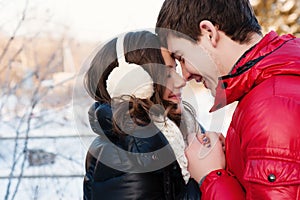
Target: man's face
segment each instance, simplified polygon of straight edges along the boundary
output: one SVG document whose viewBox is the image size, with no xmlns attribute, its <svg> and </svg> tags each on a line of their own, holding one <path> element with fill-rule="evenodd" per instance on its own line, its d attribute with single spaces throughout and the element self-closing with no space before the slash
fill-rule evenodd
<svg viewBox="0 0 300 200">
<path fill-rule="evenodd" d="M 218 82 L 218 78 L 220 74 L 217 66 L 215 60 L 213 60 L 211 55 L 205 46 L 198 42 L 197 44 L 183 38 L 180 38 L 170 35 L 167 41 L 169 51 L 173 53 L 174 57 L 180 62 L 182 69 L 183 76 L 186 80 L 190 80 L 194 79 L 198 82 L 203 82 L 204 86 L 210 90 L 214 97 L 216 92 L 215 90 Z"/>
</svg>

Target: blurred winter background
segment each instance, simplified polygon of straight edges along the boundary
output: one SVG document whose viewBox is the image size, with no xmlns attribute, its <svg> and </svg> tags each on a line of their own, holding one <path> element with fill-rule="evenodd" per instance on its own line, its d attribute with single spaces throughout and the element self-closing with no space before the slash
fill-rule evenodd
<svg viewBox="0 0 300 200">
<path fill-rule="evenodd" d="M 164 0 L 129 0 L 125 1 L 117 0 L 79 0 L 75 1 L 67 0 L 0 0 L 0 199 L 10 200 L 15 199 L 82 199 L 82 183 L 84 172 L 84 159 L 89 144 L 95 136 L 89 129 L 87 121 L 87 109 L 92 102 L 82 89 L 81 78 L 86 68 L 86 61 L 89 56 L 98 45 L 117 35 L 126 31 L 154 28 L 157 15 Z M 294 33 L 299 37 L 300 31 L 299 24 L 300 6 L 298 0 L 251 0 L 266 33 L 270 28 L 280 33 Z M 213 114 L 207 113 L 213 102 L 209 92 L 200 85 L 190 82 L 184 94 L 185 99 L 194 105 L 197 110 L 199 119 L 207 129 L 224 132 L 225 136 L 235 104 L 231 105 Z"/>
</svg>

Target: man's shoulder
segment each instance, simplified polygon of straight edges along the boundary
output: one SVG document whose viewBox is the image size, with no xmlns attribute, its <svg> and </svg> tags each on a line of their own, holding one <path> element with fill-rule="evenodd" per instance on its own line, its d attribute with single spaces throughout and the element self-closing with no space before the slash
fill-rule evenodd
<svg viewBox="0 0 300 200">
<path fill-rule="evenodd" d="M 294 100 L 300 102 L 300 78 L 299 76 L 287 75 L 277 75 L 279 76 L 274 76 L 267 79 L 261 83 L 256 86 L 244 96 L 241 102 L 243 101 L 247 104 L 249 105 L 264 101 L 265 102 L 272 101 L 272 99 L 277 98 L 288 98 L 293 101 Z"/>
</svg>

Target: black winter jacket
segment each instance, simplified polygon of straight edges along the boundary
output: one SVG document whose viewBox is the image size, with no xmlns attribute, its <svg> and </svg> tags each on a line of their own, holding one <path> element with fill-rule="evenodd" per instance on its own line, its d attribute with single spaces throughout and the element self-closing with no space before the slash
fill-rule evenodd
<svg viewBox="0 0 300 200">
<path fill-rule="evenodd" d="M 194 179 L 190 179 L 186 185 L 181 174 L 179 165 L 176 160 L 174 153 L 163 134 L 153 125 L 147 126 L 147 129 L 138 129 L 131 135 L 120 136 L 112 131 L 112 113 L 110 105 L 96 102 L 89 110 L 89 118 L 91 127 L 94 132 L 98 134 L 92 143 L 86 156 L 86 173 L 84 179 L 84 200 L 130 200 L 139 199 L 148 200 L 166 199 L 170 200 L 175 199 L 200 199 L 200 193 L 198 185 Z"/>
</svg>

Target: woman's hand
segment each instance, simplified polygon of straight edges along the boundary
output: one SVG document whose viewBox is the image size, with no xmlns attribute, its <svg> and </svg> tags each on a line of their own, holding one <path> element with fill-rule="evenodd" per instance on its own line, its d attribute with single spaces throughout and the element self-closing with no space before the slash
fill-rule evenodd
<svg viewBox="0 0 300 200">
<path fill-rule="evenodd" d="M 193 178 L 198 182 L 205 176 L 212 171 L 219 169 L 225 169 L 225 156 L 223 148 L 224 146 L 224 137 L 218 133 L 214 132 L 207 132 L 204 134 L 198 134 L 197 137 L 188 137 L 189 145 L 185 152 L 186 156 L 188 160 L 188 170 Z"/>
</svg>

